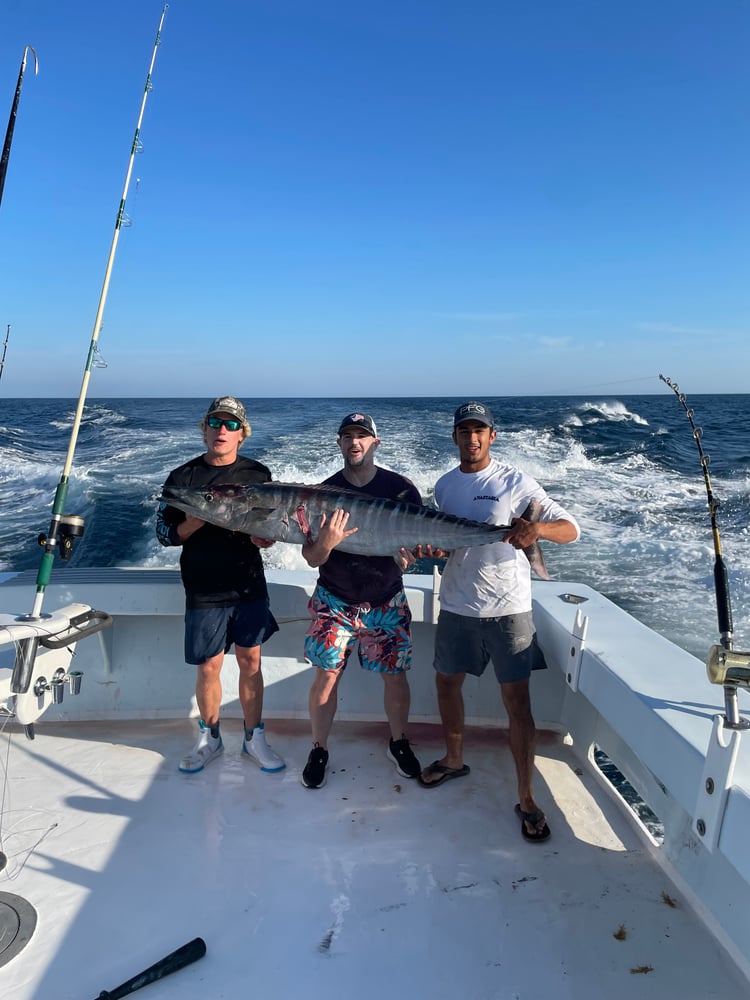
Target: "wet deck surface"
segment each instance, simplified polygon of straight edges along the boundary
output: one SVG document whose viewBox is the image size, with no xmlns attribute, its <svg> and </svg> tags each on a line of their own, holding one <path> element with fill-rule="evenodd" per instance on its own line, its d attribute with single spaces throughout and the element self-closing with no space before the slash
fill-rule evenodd
<svg viewBox="0 0 750 1000">
<path fill-rule="evenodd" d="M 35 742 L 3 731 L 1 744 L 7 777 L 0 845 L 8 857 L 0 892 L 17 894 L 35 907 L 39 922 L 29 945 L 0 971 L 3 996 L 13 1000 L 86 1000 L 112 988 L 197 935 L 207 942 L 207 955 L 199 962 L 138 993 L 147 998 L 230 998 L 259 995 L 277 998 L 382 997 L 390 993 L 413 998 L 488 1000 L 683 998 L 732 1000 L 746 996 L 746 985 L 677 894 L 622 811 L 555 733 L 541 734 L 538 761 L 537 798 L 546 811 L 553 836 L 544 844 L 527 844 L 520 835 L 512 762 L 503 730 L 472 730 L 466 739 L 471 775 L 429 790 L 399 776 L 387 758 L 385 725 L 335 722 L 327 784 L 319 790 L 304 789 L 299 780 L 310 746 L 307 722 L 268 719 L 269 741 L 288 761 L 285 772 L 267 776 L 240 754 L 241 734 L 237 721 L 222 724 L 226 754 L 197 776 L 179 775 L 176 763 L 195 738 L 189 722 L 40 724 Z M 423 765 L 443 754 L 439 726 L 413 726 L 410 736 Z"/>
</svg>

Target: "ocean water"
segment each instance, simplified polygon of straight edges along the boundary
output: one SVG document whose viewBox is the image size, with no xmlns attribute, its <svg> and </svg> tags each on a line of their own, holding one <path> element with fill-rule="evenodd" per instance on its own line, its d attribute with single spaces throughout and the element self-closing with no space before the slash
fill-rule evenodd
<svg viewBox="0 0 750 1000">
<path fill-rule="evenodd" d="M 669 639 L 703 659 L 718 635 L 713 579 L 714 551 L 704 478 L 689 420 L 674 394 L 666 386 L 662 394 L 612 397 L 488 397 L 499 425 L 494 454 L 530 473 L 577 517 L 583 530 L 580 542 L 567 546 L 543 545 L 551 575 L 592 585 Z M 71 475 L 66 512 L 85 518 L 85 536 L 76 543 L 70 562 L 56 561 L 52 579 L 62 577 L 68 565 L 176 567 L 178 551 L 160 547 L 154 535 L 154 514 L 161 485 L 169 470 L 203 450 L 198 424 L 208 399 L 91 399 L 87 402 Z M 244 396 L 253 430 L 242 452 L 265 463 L 278 481 L 317 483 L 341 466 L 335 439 L 340 417 L 356 408 L 373 414 L 382 439 L 377 461 L 410 477 L 428 502 L 436 479 L 457 462 L 451 435 L 453 410 L 462 400 L 450 398 L 256 399 Z M 54 493 L 61 476 L 76 404 L 72 399 L 0 399 L 0 572 L 37 568 L 41 555 L 36 536 L 48 530 Z M 729 575 L 737 649 L 750 649 L 750 395 L 698 395 L 687 398 L 704 438 L 714 496 L 721 501 L 718 518 L 722 548 Z M 269 568 L 304 568 L 299 547 L 278 543 L 263 554 Z"/>
</svg>

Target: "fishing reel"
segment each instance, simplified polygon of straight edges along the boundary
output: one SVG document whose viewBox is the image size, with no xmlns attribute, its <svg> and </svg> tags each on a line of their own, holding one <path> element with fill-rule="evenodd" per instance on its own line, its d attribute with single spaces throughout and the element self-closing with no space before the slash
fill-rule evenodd
<svg viewBox="0 0 750 1000">
<path fill-rule="evenodd" d="M 712 645 L 709 650 L 707 661 L 707 672 L 709 680 L 714 684 L 723 685 L 728 685 L 750 689 L 750 652 L 743 652 L 727 649 L 719 645 Z"/>
<path fill-rule="evenodd" d="M 61 559 L 68 560 L 72 552 L 73 542 L 84 536 L 84 519 L 77 515 L 62 515 L 57 522 L 57 530 L 55 535 L 51 537 L 44 533 L 40 533 L 37 540 L 39 545 L 44 548 L 48 553 L 58 549 Z"/>
</svg>

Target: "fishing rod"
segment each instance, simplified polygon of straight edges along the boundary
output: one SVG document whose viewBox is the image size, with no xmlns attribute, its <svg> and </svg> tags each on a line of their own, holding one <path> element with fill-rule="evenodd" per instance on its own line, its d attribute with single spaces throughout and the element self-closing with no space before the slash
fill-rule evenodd
<svg viewBox="0 0 750 1000">
<path fill-rule="evenodd" d="M 151 80 L 168 4 L 164 4 L 157 31 L 132 145 L 123 189 L 118 210 L 92 335 L 63 471 L 55 494 L 51 524 L 47 534 L 40 536 L 39 541 L 44 550 L 37 576 L 35 600 L 28 619 L 38 619 L 40 615 L 45 590 L 50 578 L 55 552 L 59 550 L 62 558 L 69 558 L 73 540 L 83 535 L 83 519 L 75 515 L 63 515 L 68 493 L 69 477 L 81 422 L 91 371 L 95 361 L 99 336 L 114 260 L 124 216 L 125 204 L 130 184 L 135 154 L 140 150 L 140 131 L 148 95 L 151 90 Z"/>
<path fill-rule="evenodd" d="M 720 640 L 721 646 L 711 646 L 707 664 L 708 677 L 711 682 L 723 685 L 725 697 L 725 727 L 735 729 L 750 728 L 750 724 L 740 717 L 737 698 L 737 686 L 750 687 L 750 654 L 733 651 L 733 624 L 727 567 L 723 557 L 717 515 L 721 503 L 714 497 L 709 472 L 710 456 L 704 453 L 701 442 L 704 431 L 694 423 L 694 411 L 688 407 L 686 396 L 671 379 L 660 374 L 659 379 L 672 389 L 687 414 L 699 454 L 707 495 L 715 557 L 713 570 Z"/>
<path fill-rule="evenodd" d="M 2 373 L 4 368 L 9 337 L 11 326 L 9 323 L 7 326 L 5 340 L 3 346 L 3 350 L 2 357 L 0 360 L 0 380 L 2 377 Z"/>
<path fill-rule="evenodd" d="M 2 201 L 2 197 L 10 154 L 13 135 L 26 65 L 29 51 L 33 54 L 35 67 L 35 75 L 38 75 L 38 59 L 35 51 L 31 46 L 27 45 L 24 50 L 8 124 L 0 164 L 0 202 Z"/>
</svg>

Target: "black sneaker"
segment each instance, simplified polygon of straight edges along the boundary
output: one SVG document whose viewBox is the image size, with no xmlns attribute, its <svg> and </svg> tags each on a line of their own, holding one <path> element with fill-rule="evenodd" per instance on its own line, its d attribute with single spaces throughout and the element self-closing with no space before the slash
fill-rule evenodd
<svg viewBox="0 0 750 1000">
<path fill-rule="evenodd" d="M 411 749 L 408 739 L 404 738 L 397 741 L 390 739 L 387 755 L 390 760 L 394 763 L 399 774 L 406 778 L 417 778 L 421 772 L 421 766 L 419 762 Z"/>
<path fill-rule="evenodd" d="M 322 748 L 316 743 L 310 753 L 305 767 L 302 774 L 302 784 L 308 788 L 317 788 L 321 787 L 325 784 L 329 755 L 327 750 Z"/>
</svg>

